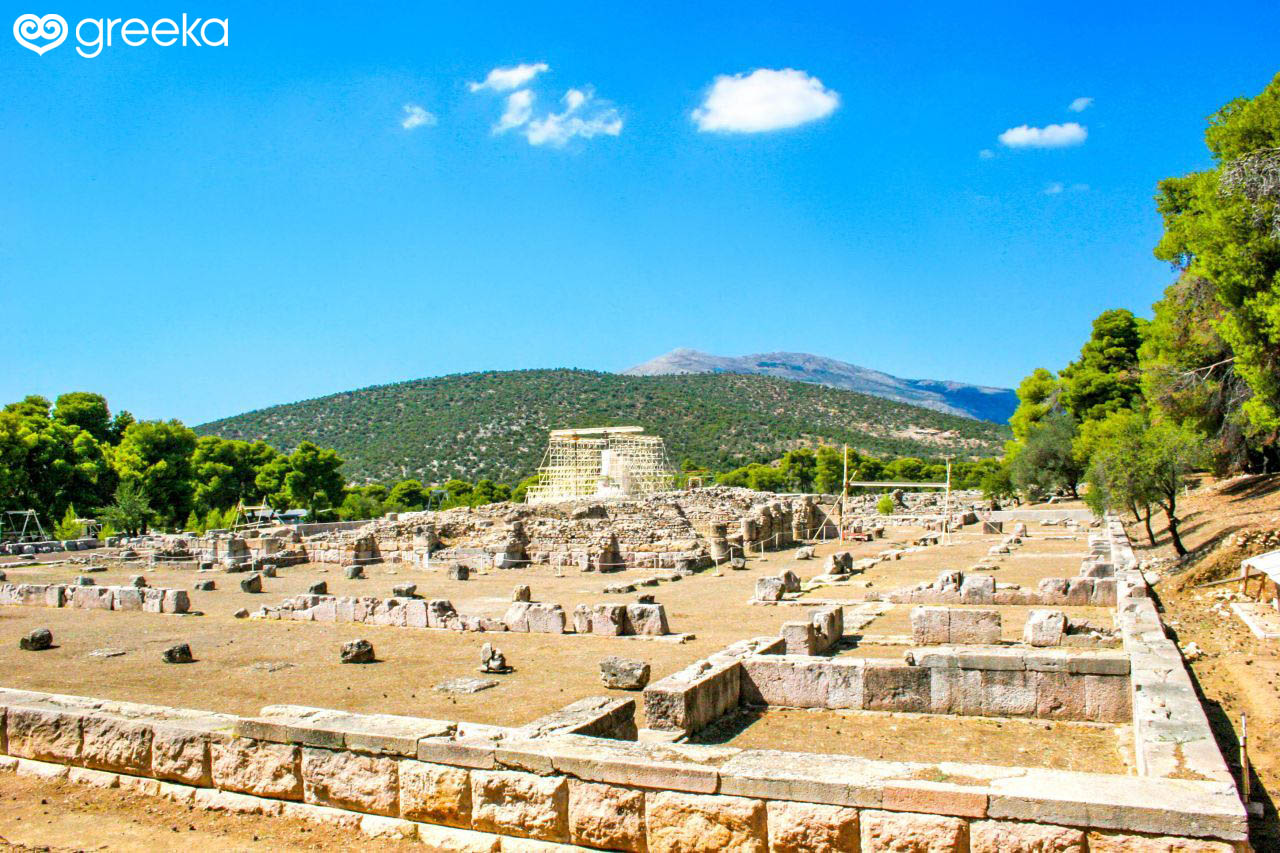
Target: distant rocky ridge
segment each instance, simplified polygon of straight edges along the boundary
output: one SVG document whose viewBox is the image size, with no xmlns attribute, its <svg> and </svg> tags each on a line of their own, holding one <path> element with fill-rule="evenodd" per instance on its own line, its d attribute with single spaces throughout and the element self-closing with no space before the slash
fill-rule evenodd
<svg viewBox="0 0 1280 853">
<path fill-rule="evenodd" d="M 731 357 L 713 355 L 686 348 L 678 348 L 666 354 L 623 371 L 623 375 L 645 376 L 711 373 L 730 373 L 764 375 L 858 392 L 956 415 L 1006 424 L 1018 404 L 1016 393 L 1011 389 L 981 386 L 952 381 L 904 379 L 837 360 L 805 353 L 777 352 Z"/>
</svg>

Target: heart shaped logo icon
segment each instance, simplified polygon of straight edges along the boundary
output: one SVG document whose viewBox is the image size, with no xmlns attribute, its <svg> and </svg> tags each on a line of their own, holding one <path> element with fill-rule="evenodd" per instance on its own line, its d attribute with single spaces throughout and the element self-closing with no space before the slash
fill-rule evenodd
<svg viewBox="0 0 1280 853">
<path fill-rule="evenodd" d="M 15 21 L 13 31 L 15 39 L 23 46 L 41 55 L 58 46 L 65 40 L 68 31 L 65 19 L 58 14 L 49 14 L 42 17 L 30 13 L 19 16 Z M 48 40 L 43 44 L 36 44 L 31 39 L 41 39 Z"/>
</svg>

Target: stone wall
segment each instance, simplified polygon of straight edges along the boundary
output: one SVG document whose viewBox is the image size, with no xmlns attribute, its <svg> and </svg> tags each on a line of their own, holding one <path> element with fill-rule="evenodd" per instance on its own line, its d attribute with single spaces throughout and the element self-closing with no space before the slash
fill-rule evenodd
<svg viewBox="0 0 1280 853">
<path fill-rule="evenodd" d="M 190 606 L 188 593 L 184 590 L 154 587 L 0 583 L 0 605 L 12 605 L 126 611 L 140 611 L 158 613 L 187 613 Z"/>
<path fill-rule="evenodd" d="M 1116 603 L 1116 581 L 1114 577 L 1086 576 L 1041 579 L 1036 590 L 1029 590 L 1015 584 L 1000 584 L 990 575 L 967 574 L 956 570 L 943 571 L 934 581 L 884 593 L 868 592 L 866 599 L 892 602 L 936 605 L 961 604 L 1072 606 L 1091 606 L 1114 607 Z"/>
<path fill-rule="evenodd" d="M 1230 785 L 1191 779 L 1153 779 L 994 766 L 873 761 L 860 758 L 682 744 L 650 744 L 550 732 L 276 705 L 251 718 L 22 691 L 0 689 L 0 771 L 123 788 L 204 808 L 314 820 L 376 835 L 421 841 L 428 849 L 525 851 L 563 849 L 550 846 L 654 852 L 735 850 L 770 851 L 926 850 L 941 853 L 1030 850 L 1227 852 L 1245 850 L 1246 816 Z M 587 717 L 615 714 L 608 699 Z"/>
<path fill-rule="evenodd" d="M 276 605 L 261 607 L 251 618 L 295 621 L 346 622 L 398 627 L 490 632 L 500 631 L 562 634 L 567 632 L 617 636 L 647 635 L 660 636 L 670 633 L 664 605 L 656 603 L 578 605 L 571 626 L 561 604 L 513 601 L 502 619 L 459 614 L 451 601 L 444 599 L 350 597 L 304 594 L 288 598 Z"/>
</svg>

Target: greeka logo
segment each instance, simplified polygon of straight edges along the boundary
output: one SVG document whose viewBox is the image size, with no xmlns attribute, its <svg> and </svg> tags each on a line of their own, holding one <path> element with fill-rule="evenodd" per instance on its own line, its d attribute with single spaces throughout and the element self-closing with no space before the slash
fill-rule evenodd
<svg viewBox="0 0 1280 853">
<path fill-rule="evenodd" d="M 15 39 L 22 45 L 40 55 L 60 45 L 67 37 L 67 25 L 65 19 L 59 15 L 51 14 L 41 17 L 34 14 L 23 14 L 16 19 L 13 30 Z M 31 40 L 36 38 L 49 40 L 43 44 L 36 44 Z"/>
<path fill-rule="evenodd" d="M 85 59 L 99 56 L 104 48 L 114 46 L 118 42 L 130 47 L 138 47 L 150 41 L 160 46 L 229 46 L 229 18 L 191 18 L 184 12 L 180 19 L 160 18 L 150 24 L 139 18 L 83 19 L 75 27 L 76 52 Z M 13 31 L 16 42 L 40 56 L 61 45 L 68 35 L 68 24 L 62 16 L 55 14 L 39 15 L 28 13 L 19 16 L 14 22 Z"/>
</svg>

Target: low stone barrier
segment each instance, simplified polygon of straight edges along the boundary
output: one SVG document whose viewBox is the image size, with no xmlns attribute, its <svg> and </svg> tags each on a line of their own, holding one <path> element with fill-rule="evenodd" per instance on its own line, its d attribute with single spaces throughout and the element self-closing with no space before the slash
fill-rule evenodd
<svg viewBox="0 0 1280 853">
<path fill-rule="evenodd" d="M 0 605 L 10 605 L 124 611 L 139 611 L 157 613 L 184 613 L 189 612 L 190 604 L 188 592 L 179 589 L 126 586 L 88 586 L 53 584 L 22 584 L 0 583 Z"/>
<path fill-rule="evenodd" d="M 785 650 L 785 641 L 780 637 L 763 637 L 736 643 L 721 651 L 647 686 L 643 693 L 646 724 L 652 730 L 689 734 L 704 727 L 740 704 L 741 665 L 744 658 L 757 654 L 778 655 Z"/>
<path fill-rule="evenodd" d="M 348 622 L 399 627 L 491 632 L 502 631 L 562 634 L 569 628 L 562 605 L 539 602 L 512 602 L 502 619 L 459 614 L 451 601 L 444 599 L 349 597 L 304 594 L 289 598 L 276 605 L 263 607 L 253 614 L 254 618 L 328 622 Z M 661 636 L 670 633 L 663 605 L 655 603 L 580 605 L 574 612 L 574 632 L 614 636 L 646 635 Z"/>
<path fill-rule="evenodd" d="M 252 718 L 14 690 L 0 690 L 0 770 L 126 789 L 202 808 L 303 819 L 424 843 L 428 850 L 550 850 L 562 843 L 590 849 L 638 851 L 755 851 L 916 849 L 952 853 L 998 850 L 1138 850 L 1228 853 L 1246 850 L 1247 820 L 1231 785 L 1183 778 L 1147 778 L 980 765 L 874 761 L 855 757 L 679 744 L 650 744 L 591 737 L 415 718 L 274 705 Z"/>
<path fill-rule="evenodd" d="M 1116 603 L 1116 580 L 1112 577 L 1095 577 L 1043 578 L 1034 591 L 1014 584 L 999 584 L 990 575 L 969 575 L 959 571 L 945 571 L 934 581 L 884 593 L 869 592 L 865 599 L 904 603 L 939 605 L 962 604 L 1073 606 L 1090 606 L 1113 607 Z"/>
<path fill-rule="evenodd" d="M 816 655 L 827 651 L 842 639 L 844 628 L 843 608 L 839 606 L 829 606 L 810 611 L 807 620 L 783 623 L 780 634 L 784 641 L 786 654 L 807 655 Z"/>
<path fill-rule="evenodd" d="M 786 655 L 758 655 L 742 659 L 740 694 L 742 704 L 773 707 L 840 709 L 1075 720 L 1118 723 L 1130 720 L 1129 661 L 1122 652 L 1069 653 L 995 649 L 976 651 L 949 646 L 912 651 L 910 663 L 886 659 L 833 659 Z"/>
</svg>

